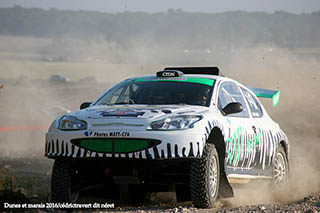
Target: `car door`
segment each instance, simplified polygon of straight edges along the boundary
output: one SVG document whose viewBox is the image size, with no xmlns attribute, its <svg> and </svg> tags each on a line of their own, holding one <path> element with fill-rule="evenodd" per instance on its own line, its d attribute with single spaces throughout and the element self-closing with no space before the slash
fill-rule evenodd
<svg viewBox="0 0 320 213">
<path fill-rule="evenodd" d="M 237 83 L 230 81 L 226 81 L 220 84 L 218 95 L 218 108 L 221 113 L 225 123 L 228 127 L 228 131 L 226 131 L 225 139 L 226 149 L 226 156 L 225 161 L 226 167 L 234 170 L 239 169 L 251 168 L 255 166 L 254 162 L 255 156 L 255 151 L 254 147 L 256 131 L 257 122 L 251 117 L 249 109 L 240 87 Z M 237 102 L 241 104 L 243 108 L 242 112 L 226 115 L 224 114 L 223 110 L 228 104 L 233 102 Z"/>
<path fill-rule="evenodd" d="M 269 126 L 267 121 L 268 119 L 266 115 L 264 115 L 262 107 L 256 96 L 251 92 L 245 88 L 242 88 L 243 93 L 245 98 L 248 103 L 248 105 L 252 115 L 252 119 L 256 121 L 257 124 L 256 135 L 257 140 L 254 143 L 255 157 L 254 162 L 257 168 L 264 170 L 267 166 L 271 166 L 272 164 L 272 157 L 273 149 L 276 149 L 275 145 L 271 142 L 270 137 L 272 137 L 270 132 L 271 130 L 267 127 Z M 268 139 L 269 136 L 269 141 Z"/>
</svg>

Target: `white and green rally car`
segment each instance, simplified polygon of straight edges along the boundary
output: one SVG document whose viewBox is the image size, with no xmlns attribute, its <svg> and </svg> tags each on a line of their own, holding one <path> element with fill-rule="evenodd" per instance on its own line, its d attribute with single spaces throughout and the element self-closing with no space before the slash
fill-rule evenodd
<svg viewBox="0 0 320 213">
<path fill-rule="evenodd" d="M 106 183 L 106 192 L 118 198 L 124 197 L 126 191 L 132 194 L 131 199 L 143 201 L 145 192 L 175 189 L 178 201 L 191 199 L 196 207 L 212 207 L 218 195 L 226 198 L 234 195 L 227 178 L 270 178 L 276 183 L 282 183 L 287 179 L 289 167 L 288 162 L 290 148 L 287 136 L 269 116 L 257 97 L 272 98 L 274 106 L 279 102 L 280 91 L 251 88 L 246 87 L 235 81 L 219 75 L 218 67 L 171 67 L 159 72 L 155 75 L 128 79 L 116 85 L 92 103 L 87 102 L 82 104 L 79 110 L 58 117 L 51 125 L 46 135 L 45 157 L 55 159 L 52 176 L 51 196 L 53 202 L 76 202 L 80 191 Z"/>
</svg>

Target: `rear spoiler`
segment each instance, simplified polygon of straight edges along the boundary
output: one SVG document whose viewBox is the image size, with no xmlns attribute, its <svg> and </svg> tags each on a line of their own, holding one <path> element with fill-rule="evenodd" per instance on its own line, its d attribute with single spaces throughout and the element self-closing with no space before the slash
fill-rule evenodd
<svg viewBox="0 0 320 213">
<path fill-rule="evenodd" d="M 280 90 L 271 90 L 259 88 L 256 88 L 248 87 L 257 97 L 268 98 L 272 98 L 273 106 L 276 107 L 279 102 L 280 96 Z"/>
</svg>

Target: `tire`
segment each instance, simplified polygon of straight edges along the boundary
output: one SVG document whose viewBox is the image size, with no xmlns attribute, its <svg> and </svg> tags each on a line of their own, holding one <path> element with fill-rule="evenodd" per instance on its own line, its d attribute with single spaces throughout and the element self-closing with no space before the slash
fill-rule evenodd
<svg viewBox="0 0 320 213">
<path fill-rule="evenodd" d="M 288 159 L 283 147 L 280 144 L 274 158 L 273 167 L 273 183 L 278 186 L 280 185 L 284 185 L 287 181 L 289 176 L 289 166 Z"/>
<path fill-rule="evenodd" d="M 219 159 L 218 154 L 214 145 L 212 144 L 206 144 L 204 149 L 202 158 L 198 158 L 193 161 L 190 168 L 190 187 L 191 199 L 195 207 L 200 208 L 212 208 L 217 198 L 219 190 L 220 176 Z"/>
<path fill-rule="evenodd" d="M 67 160 L 56 159 L 54 163 L 51 181 L 51 199 L 53 203 L 63 203 L 61 202 L 73 203 L 77 201 L 79 196 L 79 191 L 75 191 L 75 187 L 78 181 L 76 181 L 76 171 Z"/>
</svg>

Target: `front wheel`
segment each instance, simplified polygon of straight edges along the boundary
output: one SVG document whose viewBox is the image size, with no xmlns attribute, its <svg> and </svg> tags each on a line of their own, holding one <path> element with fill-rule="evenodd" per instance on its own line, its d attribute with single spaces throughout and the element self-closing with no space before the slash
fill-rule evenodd
<svg viewBox="0 0 320 213">
<path fill-rule="evenodd" d="M 54 163 L 51 182 L 51 196 L 52 202 L 56 203 L 61 202 L 73 203 L 76 202 L 79 196 L 79 190 L 77 190 L 78 182 L 76 176 L 77 178 L 77 172 L 68 161 L 59 159 L 56 159 Z"/>
<path fill-rule="evenodd" d="M 202 208 L 212 208 L 214 203 L 217 198 L 219 189 L 220 177 L 219 159 L 218 154 L 214 145 L 215 144 L 206 144 L 203 153 L 202 157 L 194 160 L 191 165 L 190 172 L 190 188 L 191 198 L 195 207 Z"/>
</svg>

